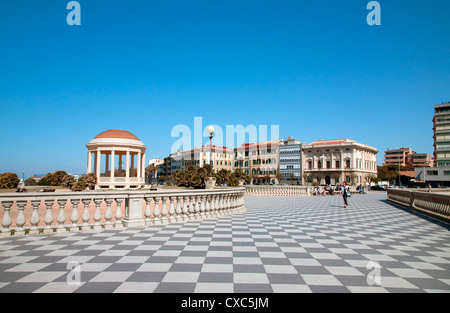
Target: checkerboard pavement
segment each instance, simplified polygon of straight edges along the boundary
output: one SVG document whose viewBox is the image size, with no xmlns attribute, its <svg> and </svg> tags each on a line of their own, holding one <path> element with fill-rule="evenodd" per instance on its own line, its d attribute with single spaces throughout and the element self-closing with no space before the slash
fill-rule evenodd
<svg viewBox="0 0 450 313">
<path fill-rule="evenodd" d="M 215 293 L 368 292 L 450 292 L 450 234 L 448 226 L 406 211 L 385 201 L 386 193 L 371 193 L 350 197 L 348 208 L 343 208 L 341 196 L 297 197 L 245 197 L 247 210 L 244 214 L 135 229 L 129 229 L 33 236 L 0 240 L 0 292 L 114 292 Z M 69 284 L 76 275 L 71 266 L 79 263 L 79 284 Z M 368 284 L 375 271 L 379 271 L 380 284 Z"/>
</svg>

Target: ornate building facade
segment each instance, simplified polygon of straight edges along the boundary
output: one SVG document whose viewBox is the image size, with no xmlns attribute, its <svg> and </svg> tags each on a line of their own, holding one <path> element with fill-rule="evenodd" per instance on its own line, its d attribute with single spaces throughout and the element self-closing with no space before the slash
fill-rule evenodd
<svg viewBox="0 0 450 313">
<path fill-rule="evenodd" d="M 345 181 L 350 184 L 355 185 L 370 183 L 370 179 L 377 176 L 377 155 L 378 151 L 376 148 L 348 139 L 338 139 L 334 140 L 321 140 L 315 141 L 310 144 L 302 144 L 302 152 L 303 184 L 308 184 L 317 183 L 321 185 L 330 184 L 339 184 Z"/>
</svg>

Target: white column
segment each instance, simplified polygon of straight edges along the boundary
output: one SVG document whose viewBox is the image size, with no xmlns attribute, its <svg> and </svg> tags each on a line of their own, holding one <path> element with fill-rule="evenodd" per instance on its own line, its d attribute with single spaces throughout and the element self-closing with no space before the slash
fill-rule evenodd
<svg viewBox="0 0 450 313">
<path fill-rule="evenodd" d="M 142 181 L 141 180 L 140 177 L 141 179 L 141 164 L 142 166 L 141 158 L 141 152 L 138 153 L 137 164 L 137 177 L 136 177 L 138 182 Z"/>
<path fill-rule="evenodd" d="M 130 152 L 128 151 L 126 151 L 126 176 L 125 178 L 126 184 L 129 184 L 129 180 L 130 174 L 129 169 L 130 171 Z M 129 187 L 128 185 L 127 187 Z"/>
<path fill-rule="evenodd" d="M 140 176 L 142 183 L 145 183 L 145 151 L 143 154 L 142 152 L 141 168 L 141 178 Z"/>
<path fill-rule="evenodd" d="M 106 174 L 109 169 L 109 154 L 107 153 L 105 153 L 105 172 Z"/>
<path fill-rule="evenodd" d="M 130 171 L 131 169 L 134 170 L 135 168 L 134 159 L 134 155 L 130 153 L 130 158 L 131 164 Z"/>
<path fill-rule="evenodd" d="M 351 166 L 349 166 L 353 169 L 356 169 L 357 168 L 356 163 L 356 151 L 353 147 L 352 149 L 351 154 Z"/>
<path fill-rule="evenodd" d="M 92 172 L 92 158 L 91 151 L 88 150 L 88 158 L 87 173 L 88 174 Z"/>
<path fill-rule="evenodd" d="M 101 155 L 101 151 L 99 150 L 97 150 L 96 157 L 96 171 L 97 181 L 101 180 L 100 179 L 100 167 Z"/>
<path fill-rule="evenodd" d="M 113 181 L 115 176 L 115 150 L 112 150 L 111 153 L 111 174 L 110 172 L 111 181 Z"/>
<path fill-rule="evenodd" d="M 110 171 L 110 183 L 109 188 L 113 188 L 115 187 L 114 183 L 115 179 L 115 150 L 111 150 L 111 154 Z"/>
</svg>

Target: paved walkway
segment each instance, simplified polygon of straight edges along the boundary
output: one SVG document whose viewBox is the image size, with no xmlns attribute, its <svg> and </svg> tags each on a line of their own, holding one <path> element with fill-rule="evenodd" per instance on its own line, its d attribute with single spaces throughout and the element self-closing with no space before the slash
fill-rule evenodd
<svg viewBox="0 0 450 313">
<path fill-rule="evenodd" d="M 386 193 L 374 193 L 366 195 L 355 195 L 349 199 L 349 206 L 344 210 L 340 196 L 310 197 L 245 197 L 247 213 L 239 215 L 148 228 L 16 238 L 0 240 L 0 292 L 241 292 L 251 293 L 288 292 L 450 292 L 450 233 L 448 227 L 408 212 L 385 201 Z"/>
</svg>

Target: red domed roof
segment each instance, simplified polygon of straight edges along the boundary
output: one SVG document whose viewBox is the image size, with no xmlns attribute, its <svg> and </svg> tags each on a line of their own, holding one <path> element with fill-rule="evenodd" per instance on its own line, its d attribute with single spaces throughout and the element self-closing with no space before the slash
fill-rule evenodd
<svg viewBox="0 0 450 313">
<path fill-rule="evenodd" d="M 124 139 L 128 139 L 135 140 L 139 141 L 138 137 L 137 137 L 133 134 L 125 130 L 114 129 L 110 129 L 110 130 L 105 131 L 96 136 L 94 139 L 107 138 Z"/>
</svg>

